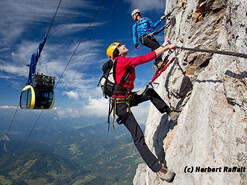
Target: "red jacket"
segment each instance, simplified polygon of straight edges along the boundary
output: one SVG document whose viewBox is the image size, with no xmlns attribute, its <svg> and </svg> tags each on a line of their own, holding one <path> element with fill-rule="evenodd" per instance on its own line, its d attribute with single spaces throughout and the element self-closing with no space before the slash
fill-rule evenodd
<svg viewBox="0 0 247 185">
<path fill-rule="evenodd" d="M 127 57 L 119 56 L 113 59 L 116 60 L 117 60 L 116 69 L 116 83 L 119 84 L 122 77 L 124 75 L 128 68 L 130 68 L 131 69 L 131 73 L 128 78 L 128 82 L 129 82 L 128 86 L 130 90 L 134 89 L 134 81 L 136 77 L 135 76 L 135 67 L 138 65 L 146 63 L 156 58 L 156 55 L 154 51 L 145 55 L 134 57 Z M 116 97 L 121 98 L 125 97 L 125 95 L 119 95 Z M 123 83 L 123 85 L 121 86 L 127 87 L 127 83 Z M 113 97 L 114 99 L 114 94 Z"/>
</svg>

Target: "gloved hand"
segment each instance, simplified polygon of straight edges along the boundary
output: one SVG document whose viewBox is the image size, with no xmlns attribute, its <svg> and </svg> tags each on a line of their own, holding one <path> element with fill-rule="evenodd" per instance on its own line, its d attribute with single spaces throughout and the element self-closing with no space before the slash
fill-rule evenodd
<svg viewBox="0 0 247 185">
<path fill-rule="evenodd" d="M 165 15 L 165 11 L 164 13 L 166 18 L 170 17 L 174 9 L 173 10 L 166 14 Z"/>
<path fill-rule="evenodd" d="M 135 46 L 136 49 L 139 49 L 139 44 L 136 43 Z"/>
<path fill-rule="evenodd" d="M 162 16 L 160 19 L 160 22 L 166 18 L 166 16 Z"/>
</svg>

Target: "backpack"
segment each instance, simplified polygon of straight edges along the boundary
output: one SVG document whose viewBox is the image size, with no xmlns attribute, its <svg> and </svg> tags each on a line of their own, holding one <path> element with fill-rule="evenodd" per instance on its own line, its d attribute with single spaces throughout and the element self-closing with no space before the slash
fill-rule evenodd
<svg viewBox="0 0 247 185">
<path fill-rule="evenodd" d="M 107 99 L 107 97 L 111 98 L 113 94 L 114 95 L 121 94 L 125 94 L 129 91 L 128 86 L 128 80 L 127 80 L 129 76 L 131 71 L 130 68 L 128 69 L 121 79 L 120 84 L 117 84 L 116 81 L 116 65 L 117 61 L 116 60 L 112 60 L 110 59 L 102 66 L 103 74 L 99 81 L 98 86 L 101 84 L 101 88 L 103 92 L 103 96 Z M 127 81 L 127 87 L 124 87 L 120 85 Z"/>
<path fill-rule="evenodd" d="M 119 94 L 125 94 L 126 97 L 128 92 L 129 92 L 128 83 L 128 78 L 131 72 L 131 71 L 130 67 L 123 76 L 120 81 L 120 84 L 117 84 L 116 81 L 116 65 L 117 61 L 116 60 L 112 60 L 110 59 L 102 66 L 103 74 L 98 83 L 98 87 L 100 83 L 101 84 L 101 88 L 103 92 L 103 96 L 107 99 L 108 96 L 109 100 L 108 119 L 108 130 L 109 132 L 110 119 L 110 115 L 113 109 L 114 103 L 116 100 L 116 96 Z M 120 85 L 123 83 L 125 82 L 127 83 L 127 87 L 124 87 Z M 115 97 L 113 100 L 113 102 L 111 98 L 113 94 Z M 114 124 L 114 117 L 113 122 L 113 127 L 115 130 Z M 115 117 L 115 115 L 112 116 Z"/>
</svg>

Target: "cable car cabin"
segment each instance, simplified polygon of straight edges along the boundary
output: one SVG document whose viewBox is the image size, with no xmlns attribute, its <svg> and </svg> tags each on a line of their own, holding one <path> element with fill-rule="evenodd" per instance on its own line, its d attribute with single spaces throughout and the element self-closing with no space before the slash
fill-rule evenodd
<svg viewBox="0 0 247 185">
<path fill-rule="evenodd" d="M 28 85 L 24 88 L 23 88 L 20 99 L 20 108 L 25 109 L 50 109 L 53 107 L 54 101 L 54 93 L 52 89 L 51 90 L 43 89 L 36 89 L 29 85 Z"/>
<path fill-rule="evenodd" d="M 54 101 L 54 94 L 53 90 L 55 81 L 54 77 L 36 74 L 32 76 L 32 85 L 28 85 L 22 89 L 21 95 L 20 98 L 20 108 L 23 109 L 50 109 L 53 107 Z"/>
</svg>

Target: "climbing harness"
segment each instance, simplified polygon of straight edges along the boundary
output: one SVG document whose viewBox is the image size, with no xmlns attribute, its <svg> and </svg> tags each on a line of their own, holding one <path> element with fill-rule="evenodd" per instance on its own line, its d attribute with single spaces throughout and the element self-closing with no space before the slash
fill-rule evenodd
<svg viewBox="0 0 247 185">
<path fill-rule="evenodd" d="M 118 103 L 126 103 L 127 105 L 127 113 L 131 114 L 130 105 L 130 101 L 132 101 L 134 97 L 134 94 L 130 94 L 126 97 L 122 98 L 111 98 L 109 105 L 111 104 L 112 105 L 111 109 L 109 106 L 108 123 L 108 131 L 109 129 L 109 115 L 113 110 L 113 122 L 112 120 L 114 130 L 116 129 L 115 126 L 116 111 L 116 107 Z M 168 63 L 168 58 L 170 55 L 168 54 L 165 58 L 162 64 L 156 72 L 154 76 L 150 82 L 144 88 L 137 92 L 136 93 L 137 95 L 141 95 L 145 93 L 150 85 L 152 86 L 153 81 L 155 81 L 169 66 L 174 61 L 176 57 L 173 57 Z"/>
<path fill-rule="evenodd" d="M 176 58 L 177 57 L 173 57 L 169 62 L 168 59 L 171 53 L 171 50 L 165 58 L 161 65 L 156 72 L 152 80 L 142 89 L 141 90 L 134 93 L 131 93 L 129 90 L 128 94 L 125 94 L 125 97 L 121 98 L 117 98 L 115 94 L 115 96 L 114 98 L 110 98 L 109 102 L 108 121 L 108 130 L 109 132 L 110 115 L 112 111 L 113 113 L 113 118 L 112 122 L 114 130 L 116 129 L 115 126 L 116 110 L 117 104 L 122 103 L 126 103 L 127 105 L 127 113 L 131 114 L 130 106 L 130 102 L 134 99 L 135 94 L 140 95 L 144 94 L 148 89 L 149 85 L 153 86 L 152 85 L 153 81 L 157 79 L 169 66 Z M 124 120 L 120 120 L 118 117 L 117 122 L 120 124 L 124 122 Z M 111 104 L 111 108 L 110 106 Z"/>
<path fill-rule="evenodd" d="M 135 33 L 137 33 L 137 28 L 138 26 L 142 26 L 142 27 L 146 33 L 148 32 L 143 25 L 143 24 L 147 24 L 149 28 L 150 26 L 150 24 L 147 18 L 146 17 L 142 18 L 146 21 L 145 22 L 141 22 L 139 25 L 137 20 L 135 23 L 136 25 L 135 29 Z M 150 34 L 146 34 L 142 36 L 146 36 L 145 35 L 147 36 Z"/>
<path fill-rule="evenodd" d="M 130 101 L 132 101 L 134 97 L 134 94 L 130 94 L 128 97 L 122 98 L 112 98 L 113 104 L 113 122 L 112 120 L 114 130 L 116 130 L 115 125 L 116 112 L 116 108 L 117 104 L 122 103 L 126 103 L 127 105 L 127 113 L 131 114 L 130 105 Z M 122 122 L 122 120 L 120 121 L 117 120 L 118 123 L 121 124 L 118 122 Z"/>
<path fill-rule="evenodd" d="M 183 50 L 187 50 L 199 52 L 203 52 L 215 54 L 220 54 L 224 55 L 233 56 L 244 58 L 247 58 L 247 54 L 241 53 L 236 52 L 226 51 L 213 50 L 205 49 L 193 48 L 181 47 L 177 46 L 176 48 Z"/>
<path fill-rule="evenodd" d="M 166 29 L 170 26 L 174 26 L 175 24 L 175 18 L 176 17 L 172 16 L 171 17 L 167 19 L 170 20 L 164 25 L 162 27 L 155 31 L 150 33 L 146 33 L 145 35 L 140 36 L 142 43 L 143 43 L 143 39 L 146 37 L 151 37 L 149 36 L 153 37 L 153 36 L 158 34 L 165 29 Z M 146 21 L 139 24 L 138 24 L 137 20 L 136 22 L 135 33 L 137 33 L 137 27 L 142 25 L 143 28 L 145 32 L 149 32 L 144 28 L 143 24 L 146 24 L 144 23 L 148 24 L 148 27 L 150 27 L 150 25 L 148 20 L 146 17 L 142 18 Z M 164 19 L 168 17 L 169 16 L 171 15 L 169 14 L 170 15 L 166 15 Z"/>
</svg>

